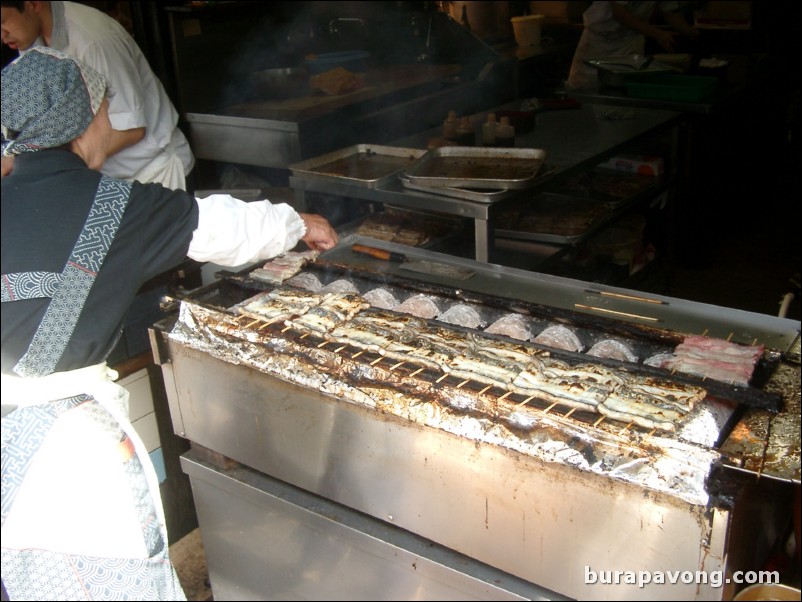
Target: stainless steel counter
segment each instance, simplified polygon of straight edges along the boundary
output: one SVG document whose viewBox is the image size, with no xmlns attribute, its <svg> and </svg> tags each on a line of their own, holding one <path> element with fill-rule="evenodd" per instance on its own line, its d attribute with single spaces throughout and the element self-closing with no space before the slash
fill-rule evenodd
<svg viewBox="0 0 802 602">
<path fill-rule="evenodd" d="M 674 111 L 641 108 L 633 111 L 632 118 L 619 120 L 606 120 L 598 107 L 582 105 L 579 109 L 548 111 L 538 114 L 534 131 L 516 136 L 516 147 L 542 149 L 546 151 L 546 162 L 556 168 L 550 175 L 538 180 L 538 186 L 492 203 L 483 203 L 431 194 L 404 188 L 398 180 L 382 188 L 367 189 L 352 185 L 295 176 L 290 178 L 290 186 L 295 190 L 297 199 L 303 204 L 307 193 L 323 193 L 471 218 L 474 222 L 475 259 L 485 262 L 491 261 L 494 242 L 494 219 L 503 210 L 530 199 L 539 186 L 557 176 L 592 167 L 618 151 L 649 137 L 668 132 L 676 140 L 683 115 Z M 393 146 L 425 149 L 430 138 L 441 136 L 439 129 L 433 129 L 392 142 Z M 473 124 L 482 124 L 486 118 L 486 111 L 472 116 Z M 504 105 L 494 110 L 517 107 L 518 103 Z"/>
</svg>

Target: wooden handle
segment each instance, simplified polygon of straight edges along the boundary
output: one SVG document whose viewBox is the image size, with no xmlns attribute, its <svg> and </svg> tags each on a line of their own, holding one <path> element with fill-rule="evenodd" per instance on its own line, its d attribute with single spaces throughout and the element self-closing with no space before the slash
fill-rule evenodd
<svg viewBox="0 0 802 602">
<path fill-rule="evenodd" d="M 359 253 L 364 254 L 380 259 L 388 261 L 403 261 L 404 259 L 403 255 L 385 250 L 358 244 L 354 244 L 352 247 L 352 251 Z"/>
</svg>

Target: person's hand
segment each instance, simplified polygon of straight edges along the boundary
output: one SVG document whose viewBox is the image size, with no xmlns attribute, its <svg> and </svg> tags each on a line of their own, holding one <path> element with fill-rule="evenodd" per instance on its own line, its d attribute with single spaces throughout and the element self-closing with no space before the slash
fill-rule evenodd
<svg viewBox="0 0 802 602">
<path fill-rule="evenodd" d="M 1 162 L 2 162 L 0 174 L 0 177 L 5 177 L 12 173 L 13 169 L 14 161 L 14 156 L 3 156 Z"/>
<path fill-rule="evenodd" d="M 306 226 L 306 234 L 301 238 L 311 249 L 321 251 L 333 248 L 337 243 L 339 239 L 338 235 L 332 226 L 326 219 L 319 215 L 301 213 L 300 215 Z"/>
<path fill-rule="evenodd" d="M 668 52 L 672 52 L 676 49 L 675 32 L 666 30 L 659 29 L 655 35 L 654 39 L 660 47 Z"/>
</svg>

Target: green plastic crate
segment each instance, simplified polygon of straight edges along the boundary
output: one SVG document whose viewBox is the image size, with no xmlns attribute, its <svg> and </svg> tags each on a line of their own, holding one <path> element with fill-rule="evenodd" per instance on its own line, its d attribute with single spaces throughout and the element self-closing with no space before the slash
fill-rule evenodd
<svg viewBox="0 0 802 602">
<path fill-rule="evenodd" d="M 703 76 L 693 76 L 669 74 L 661 74 L 633 79 L 628 79 L 624 84 L 630 97 L 694 102 L 703 100 L 713 92 L 718 82 L 718 78 Z"/>
</svg>

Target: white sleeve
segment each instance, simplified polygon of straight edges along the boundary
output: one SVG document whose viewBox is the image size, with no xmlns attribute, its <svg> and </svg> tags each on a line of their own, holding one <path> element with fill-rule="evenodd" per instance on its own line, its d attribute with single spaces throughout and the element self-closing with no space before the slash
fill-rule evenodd
<svg viewBox="0 0 802 602">
<path fill-rule="evenodd" d="M 202 199 L 196 198 L 199 208 L 199 221 L 188 250 L 188 256 L 196 261 L 211 262 L 231 267 L 272 258 L 292 249 L 306 232 L 306 226 L 296 211 L 286 204 L 272 204 L 268 201 L 244 202 L 226 194 L 215 194 Z"/>
</svg>

